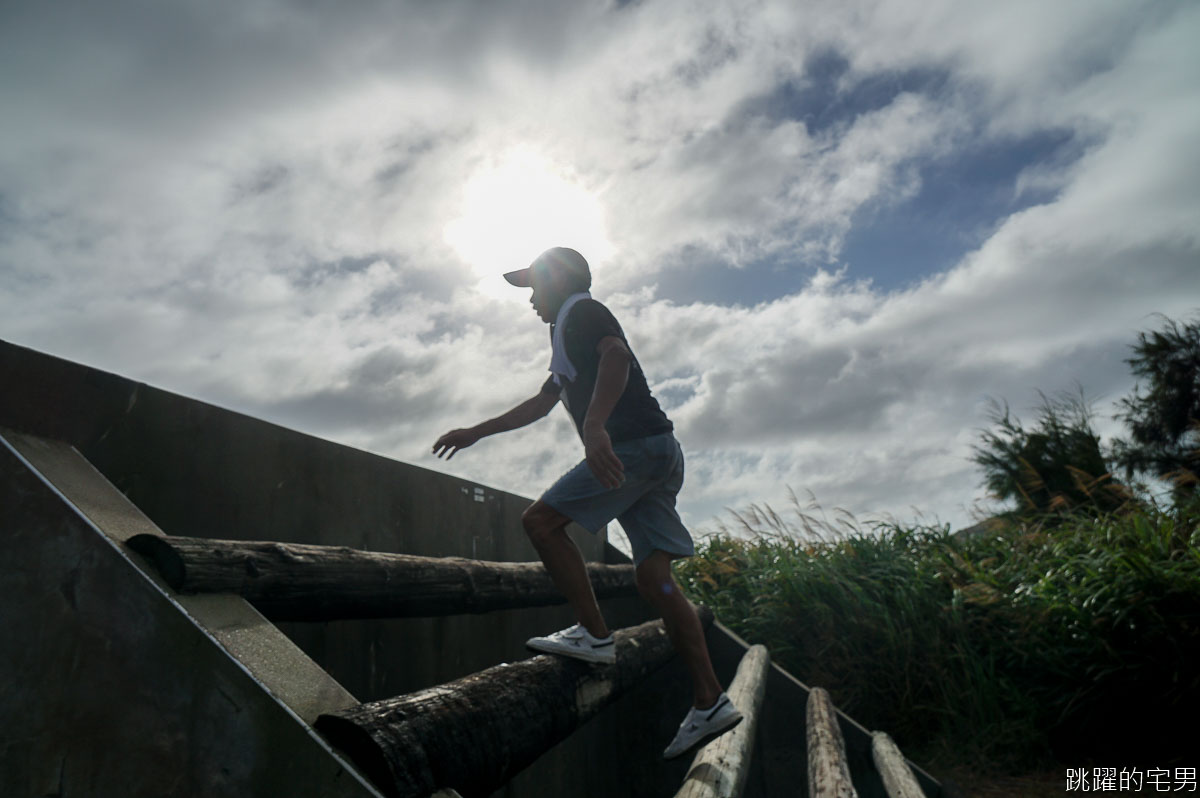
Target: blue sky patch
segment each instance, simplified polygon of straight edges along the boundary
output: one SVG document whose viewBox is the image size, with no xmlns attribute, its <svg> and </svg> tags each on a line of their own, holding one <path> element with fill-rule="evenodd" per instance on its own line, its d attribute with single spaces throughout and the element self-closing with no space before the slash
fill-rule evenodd
<svg viewBox="0 0 1200 798">
<path fill-rule="evenodd" d="M 902 290 L 930 276 L 946 271 L 983 243 L 1010 214 L 1054 200 L 1054 191 L 1031 189 L 1017 193 L 1017 180 L 1024 169 L 1041 166 L 1058 169 L 1080 158 L 1085 146 L 1072 131 L 1058 128 L 1015 139 L 978 139 L 967 148 L 915 166 L 921 186 L 917 194 L 898 203 L 878 202 L 864 207 L 856 216 L 837 261 L 847 266 L 849 280 L 869 279 L 878 291 Z M 803 290 L 817 267 L 797 256 L 777 255 L 734 268 L 717 254 L 694 246 L 679 253 L 674 263 L 658 275 L 658 295 L 679 303 L 704 302 L 725 305 L 751 305 Z"/>
<path fill-rule="evenodd" d="M 852 82 L 844 81 L 850 67 L 849 61 L 836 51 L 826 51 L 808 60 L 802 81 L 784 81 L 770 93 L 746 103 L 739 112 L 764 117 L 773 121 L 792 120 L 803 122 L 811 137 L 818 138 L 823 134 L 849 125 L 859 116 L 888 107 L 900 94 L 909 93 L 937 96 L 945 92 L 951 74 L 945 69 L 929 67 L 885 71 L 858 78 Z"/>
<path fill-rule="evenodd" d="M 1078 158 L 1083 151 L 1072 131 L 1050 130 L 1012 141 L 980 141 L 974 146 L 928 164 L 920 170 L 921 188 L 915 196 L 895 205 L 870 205 L 858 214 L 845 242 L 839 261 L 848 264 L 851 278 L 870 278 L 879 290 L 899 290 L 934 274 L 948 270 L 966 254 L 981 245 L 1005 218 L 1023 209 L 1054 200 L 1054 193 L 1044 190 L 1016 191 L 1017 178 L 1024 169 L 1039 165 L 1058 166 Z"/>
</svg>

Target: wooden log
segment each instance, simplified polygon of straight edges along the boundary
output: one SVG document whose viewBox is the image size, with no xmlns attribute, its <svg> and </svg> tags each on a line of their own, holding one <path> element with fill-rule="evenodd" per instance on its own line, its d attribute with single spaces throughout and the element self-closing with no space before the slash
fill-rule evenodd
<svg viewBox="0 0 1200 798">
<path fill-rule="evenodd" d="M 423 617 L 486 612 L 505 609 L 566 603 L 541 562 L 514 563 L 492 562 L 453 557 L 439 558 L 363 551 L 350 548 L 274 542 L 251 542 L 163 536 L 144 534 L 131 538 L 126 545 L 150 559 L 171 586 L 184 593 L 231 592 L 243 596 L 274 621 L 313 621 L 397 617 Z M 597 598 L 637 596 L 633 566 L 590 563 L 588 569 Z"/>
<path fill-rule="evenodd" d="M 872 733 L 872 753 L 874 762 L 883 782 L 888 798 L 925 798 L 925 794 L 896 744 L 886 732 L 876 731 Z"/>
<path fill-rule="evenodd" d="M 770 660 L 766 646 L 756 645 L 750 647 L 740 662 L 734 679 L 728 691 L 729 698 L 745 717 L 737 727 L 701 748 L 695 757 L 681 788 L 676 794 L 676 798 L 735 798 L 742 795 L 748 774 L 752 751 L 756 735 L 758 717 L 763 700 Z"/>
<path fill-rule="evenodd" d="M 455 681 L 404 696 L 367 703 L 345 711 L 320 716 L 314 727 L 344 752 L 390 797 L 417 798 L 439 789 L 453 788 L 466 798 L 487 797 L 628 689 L 669 661 L 674 652 L 660 620 L 616 631 L 617 661 L 611 665 L 593 665 L 558 656 L 540 655 L 512 664 L 505 663 Z M 700 607 L 702 624 L 711 625 L 712 611 Z"/>
<path fill-rule="evenodd" d="M 810 692 L 806 709 L 809 798 L 857 798 L 857 793 L 853 786 L 845 752 L 844 740 L 838 724 L 837 713 L 825 688 L 813 687 Z"/>
</svg>

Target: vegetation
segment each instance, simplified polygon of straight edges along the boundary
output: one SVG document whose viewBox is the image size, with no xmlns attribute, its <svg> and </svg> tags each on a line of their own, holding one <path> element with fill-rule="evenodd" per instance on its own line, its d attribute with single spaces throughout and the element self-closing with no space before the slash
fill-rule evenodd
<svg viewBox="0 0 1200 798">
<path fill-rule="evenodd" d="M 983 765 L 1010 772 L 1047 767 L 1055 763 L 1165 767 L 1192 754 L 1190 738 L 1175 729 L 1190 728 L 1200 707 L 1200 497 L 1196 489 L 1200 452 L 1200 322 L 1181 325 L 1168 319 L 1159 330 L 1140 334 L 1129 362 L 1140 382 L 1118 408 L 1131 434 L 1106 451 L 1092 424 L 1092 411 L 1082 393 L 1048 398 L 1044 393 L 1034 424 L 1027 428 L 999 401 L 973 455 L 991 493 L 1010 508 L 967 532 L 952 534 L 948 527 L 878 523 L 864 527 L 848 514 L 819 518 L 793 498 L 793 514 L 786 519 L 767 506 L 753 506 L 701 543 L 698 557 L 677 564 L 677 576 L 692 600 L 707 604 L 745 640 L 768 645 L 775 660 L 809 684 L 827 687 L 839 706 L 869 727 L 889 731 L 911 756 L 952 766 Z M 1172 506 L 1161 507 L 1136 476 L 1170 480 Z M 1125 470 L 1125 485 L 1111 478 L 1114 466 Z"/>
<path fill-rule="evenodd" d="M 1011 414 L 1007 404 L 993 402 L 991 417 L 995 429 L 982 432 L 980 444 L 975 447 L 973 459 L 984 471 L 986 487 L 995 498 L 1016 503 L 1012 515 L 1028 519 L 1037 517 L 1051 524 L 1081 508 L 1090 508 L 1102 512 L 1120 509 L 1133 499 L 1133 493 L 1123 485 L 1112 480 L 1108 460 L 1102 451 L 1100 438 L 1093 426 L 1091 408 L 1080 389 L 1078 395 L 1065 394 L 1053 399 L 1040 393 L 1042 402 L 1035 425 L 1028 430 Z"/>
<path fill-rule="evenodd" d="M 1194 496 L 1197 483 L 1196 473 L 1200 470 L 1200 320 L 1182 325 L 1165 317 L 1159 330 L 1139 333 L 1133 356 L 1126 360 L 1139 380 L 1131 396 L 1121 400 L 1118 418 L 1124 420 L 1130 432 L 1130 438 L 1115 440 L 1113 457 L 1129 476 L 1140 472 L 1171 482 L 1177 502 Z"/>
<path fill-rule="evenodd" d="M 745 640 L 767 644 L 778 663 L 808 683 L 828 688 L 839 706 L 869 727 L 888 730 L 909 753 L 929 761 L 987 763 L 1006 770 L 1045 766 L 1058 758 L 1119 756 L 1124 763 L 1139 755 L 1160 764 L 1182 754 L 1186 740 L 1162 733 L 1169 720 L 1192 717 L 1200 694 L 1200 534 L 1195 532 L 1196 506 L 1167 511 L 1151 507 L 1119 515 L 1057 517 L 1054 529 L 998 521 L 988 533 L 969 537 L 951 534 L 947 528 L 881 524 L 864 530 L 846 516 L 833 523 L 811 517 L 796 504 L 793 522 L 766 508 L 754 507 L 702 543 L 700 556 L 677 565 L 677 577 L 693 600 L 707 604 Z"/>
</svg>

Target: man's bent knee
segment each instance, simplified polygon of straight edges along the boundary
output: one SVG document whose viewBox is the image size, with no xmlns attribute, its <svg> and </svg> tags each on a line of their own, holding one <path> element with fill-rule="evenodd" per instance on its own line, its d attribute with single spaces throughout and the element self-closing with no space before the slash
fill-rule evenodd
<svg viewBox="0 0 1200 798">
<path fill-rule="evenodd" d="M 679 589 L 671 573 L 669 556 L 657 551 L 636 568 L 636 585 L 641 596 L 652 603 L 656 604 L 678 592 Z"/>
<path fill-rule="evenodd" d="M 524 529 L 533 544 L 537 547 L 548 541 L 558 534 L 562 533 L 569 519 L 562 515 L 538 499 L 523 512 L 521 520 Z"/>
</svg>

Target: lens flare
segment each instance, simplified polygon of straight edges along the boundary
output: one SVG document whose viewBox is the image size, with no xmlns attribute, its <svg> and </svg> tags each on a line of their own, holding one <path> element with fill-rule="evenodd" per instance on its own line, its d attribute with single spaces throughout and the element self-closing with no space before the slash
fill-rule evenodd
<svg viewBox="0 0 1200 798">
<path fill-rule="evenodd" d="M 472 265 L 479 279 L 479 289 L 489 294 L 511 296 L 514 290 L 503 281 L 501 273 L 525 266 L 544 250 L 553 246 L 567 246 L 581 251 L 594 267 L 613 250 L 606 236 L 603 206 L 597 196 L 579 183 L 571 173 L 538 154 L 527 150 L 514 150 L 503 156 L 470 178 L 465 187 L 460 215 L 445 225 L 444 239 L 464 261 Z"/>
</svg>

